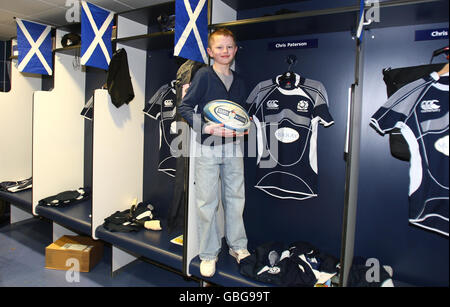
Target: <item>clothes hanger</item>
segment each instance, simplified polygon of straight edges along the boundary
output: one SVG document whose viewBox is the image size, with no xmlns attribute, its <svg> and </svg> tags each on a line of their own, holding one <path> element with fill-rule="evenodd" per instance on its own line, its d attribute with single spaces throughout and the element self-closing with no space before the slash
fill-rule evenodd
<svg viewBox="0 0 450 307">
<path fill-rule="evenodd" d="M 430 61 L 429 65 L 440 65 L 438 64 L 432 64 L 433 60 L 436 56 L 443 54 L 441 53 L 446 53 L 447 61 L 449 58 L 449 46 L 446 46 L 433 51 Z M 382 69 L 383 73 L 388 72 L 393 69 L 390 67 Z M 421 66 L 426 66 L 427 64 L 423 65 L 418 65 Z M 413 68 L 418 66 L 414 66 L 410 68 Z M 405 67 L 405 69 L 407 68 L 409 67 Z"/>
<path fill-rule="evenodd" d="M 288 55 L 286 59 L 287 64 L 289 65 L 287 70 L 284 74 L 279 77 L 278 81 L 281 87 L 289 89 L 293 87 L 295 85 L 296 79 L 296 74 L 292 71 L 292 67 L 297 63 L 297 57 L 294 55 Z"/>
<path fill-rule="evenodd" d="M 445 46 L 445 47 L 438 49 L 433 52 L 432 57 L 430 62 L 430 64 L 434 57 L 435 57 L 443 53 L 446 53 L 447 57 L 448 60 L 449 58 L 449 46 Z"/>
<path fill-rule="evenodd" d="M 433 53 L 431 60 L 432 61 L 434 57 L 435 57 L 441 54 L 445 53 L 446 55 L 447 60 L 449 60 L 449 47 L 448 45 L 444 47 L 436 50 Z M 448 73 L 449 71 L 449 63 L 448 63 L 444 65 L 444 67 L 437 73 L 441 76 Z"/>
</svg>

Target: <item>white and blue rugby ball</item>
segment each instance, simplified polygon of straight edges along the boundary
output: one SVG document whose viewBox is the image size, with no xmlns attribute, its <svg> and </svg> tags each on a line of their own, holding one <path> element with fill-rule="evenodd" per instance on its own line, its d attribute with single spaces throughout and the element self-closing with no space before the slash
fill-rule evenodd
<svg viewBox="0 0 450 307">
<path fill-rule="evenodd" d="M 238 104 L 228 100 L 223 100 L 214 100 L 206 104 L 203 110 L 203 114 L 206 121 L 209 122 L 224 124 L 224 127 L 239 132 L 243 132 L 247 131 L 250 127 L 250 121 L 249 116 L 244 108 Z"/>
</svg>

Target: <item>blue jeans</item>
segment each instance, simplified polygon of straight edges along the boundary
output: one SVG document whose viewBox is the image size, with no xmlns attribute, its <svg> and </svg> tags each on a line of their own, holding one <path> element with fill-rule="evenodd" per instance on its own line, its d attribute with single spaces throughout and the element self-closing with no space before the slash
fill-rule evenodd
<svg viewBox="0 0 450 307">
<path fill-rule="evenodd" d="M 211 260 L 216 258 L 221 249 L 221 237 L 217 222 L 217 216 L 219 201 L 219 175 L 222 183 L 221 189 L 224 212 L 225 224 L 225 236 L 228 246 L 234 250 L 247 249 L 247 239 L 243 221 L 243 213 L 245 202 L 244 167 L 242 154 L 238 145 L 231 143 L 230 144 L 218 145 L 212 147 L 201 145 L 201 154 L 196 158 L 195 165 L 195 184 L 197 211 L 197 218 L 199 242 L 199 256 L 201 260 Z"/>
</svg>

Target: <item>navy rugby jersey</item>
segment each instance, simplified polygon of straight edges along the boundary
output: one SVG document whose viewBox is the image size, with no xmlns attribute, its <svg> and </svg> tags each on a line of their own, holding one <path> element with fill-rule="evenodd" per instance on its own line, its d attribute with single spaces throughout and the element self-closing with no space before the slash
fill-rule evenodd
<svg viewBox="0 0 450 307">
<path fill-rule="evenodd" d="M 435 71 L 429 77 L 412 82 L 399 89 L 371 118 L 372 125 L 383 134 L 395 128 L 400 128 L 401 132 L 408 144 L 411 155 L 409 177 L 410 175 L 409 196 L 409 222 L 420 227 L 448 236 L 449 176 L 449 90 L 448 73 L 440 77 Z"/>
<path fill-rule="evenodd" d="M 253 90 L 247 100 L 249 104 L 249 113 L 252 117 L 257 129 L 257 161 L 258 165 L 257 172 L 257 182 L 255 187 L 276 198 L 285 199 L 304 200 L 318 195 L 317 187 L 318 175 L 317 150 L 317 133 L 319 123 L 327 127 L 334 123 L 333 119 L 329 112 L 327 93 L 321 82 L 307 79 L 295 74 L 295 83 L 289 90 L 281 86 L 279 81 L 280 75 L 273 79 L 260 82 Z"/>
<path fill-rule="evenodd" d="M 159 120 L 159 134 L 160 138 L 159 143 L 159 157 L 158 170 L 172 177 L 175 177 L 176 167 L 176 158 L 172 155 L 175 150 L 172 150 L 171 145 L 173 139 L 177 136 L 176 121 L 175 117 L 176 113 L 176 99 L 175 80 L 170 83 L 161 86 L 146 105 L 143 111 L 146 115 L 155 120 Z"/>
</svg>

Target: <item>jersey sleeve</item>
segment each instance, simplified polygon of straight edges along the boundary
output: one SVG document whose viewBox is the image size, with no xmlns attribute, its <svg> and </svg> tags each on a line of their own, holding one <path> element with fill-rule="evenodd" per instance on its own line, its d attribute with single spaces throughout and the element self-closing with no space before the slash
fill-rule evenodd
<svg viewBox="0 0 450 307">
<path fill-rule="evenodd" d="M 246 101 L 246 109 L 249 115 L 249 116 L 253 116 L 256 110 L 256 107 L 258 98 L 258 94 L 260 90 L 260 84 L 262 83 L 258 83 L 253 89 L 249 95 Z"/>
<path fill-rule="evenodd" d="M 145 106 L 143 112 L 151 118 L 155 120 L 159 118 L 161 110 L 162 100 L 164 99 L 165 95 L 170 88 L 169 84 L 164 84 L 166 85 L 161 86 Z"/>
<path fill-rule="evenodd" d="M 376 130 L 383 134 L 387 133 L 391 130 L 395 128 L 401 123 L 405 122 L 415 107 L 420 95 L 428 83 L 423 79 L 419 79 L 402 87 L 389 98 L 386 103 L 375 112 L 371 118 L 370 123 Z"/>
<path fill-rule="evenodd" d="M 263 99 L 271 89 L 273 89 L 274 85 L 272 81 L 273 80 L 267 80 L 259 83 L 255 86 L 248 97 L 246 101 L 246 105 L 247 105 L 246 109 L 249 116 L 252 116 L 257 112 L 258 108 L 262 102 Z"/>
<path fill-rule="evenodd" d="M 328 104 L 328 97 L 327 92 L 325 88 L 322 83 L 318 81 L 314 81 L 314 84 L 311 85 L 314 90 L 310 91 L 312 93 L 313 99 L 315 103 L 314 104 L 313 115 L 312 113 L 313 118 L 319 118 L 319 122 L 326 127 L 330 126 L 334 124 L 334 120 L 329 111 Z"/>
</svg>

